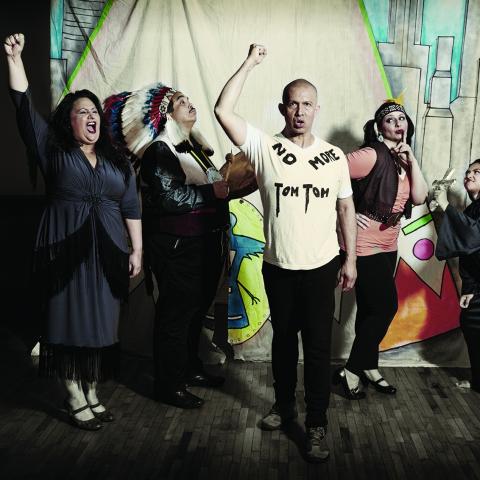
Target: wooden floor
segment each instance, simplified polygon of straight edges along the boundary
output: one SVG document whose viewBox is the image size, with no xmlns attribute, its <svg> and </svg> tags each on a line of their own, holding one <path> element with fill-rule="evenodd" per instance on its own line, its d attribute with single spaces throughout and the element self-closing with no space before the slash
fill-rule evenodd
<svg viewBox="0 0 480 480">
<path fill-rule="evenodd" d="M 55 383 L 37 379 L 35 367 L 24 350 L 4 350 L 1 355 L 0 458 L 0 478 L 6 480 L 18 478 L 33 479 L 242 479 L 362 479 L 417 478 L 442 479 L 480 478 L 480 395 L 454 387 L 454 381 L 469 374 L 464 369 L 384 368 L 384 375 L 399 388 L 396 396 L 384 396 L 369 388 L 366 400 L 350 401 L 335 392 L 331 397 L 328 440 L 332 455 L 326 464 L 316 465 L 305 463 L 302 453 L 305 432 L 303 422 L 305 410 L 302 389 L 298 390 L 299 421 L 287 431 L 263 432 L 257 426 L 261 417 L 271 406 L 273 395 L 270 364 L 233 361 L 215 371 L 225 373 L 228 379 L 222 390 L 191 389 L 207 401 L 199 411 L 184 411 L 157 403 L 150 398 L 152 379 L 150 362 L 146 359 L 124 356 L 120 382 L 109 382 L 101 388 L 101 397 L 116 414 L 117 420 L 97 432 L 83 432 L 70 425 L 66 416 L 60 409 L 64 393 Z"/>
</svg>

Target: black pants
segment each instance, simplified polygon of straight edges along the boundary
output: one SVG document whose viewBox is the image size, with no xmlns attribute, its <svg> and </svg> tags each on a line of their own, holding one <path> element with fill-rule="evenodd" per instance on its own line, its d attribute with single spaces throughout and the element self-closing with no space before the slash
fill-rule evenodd
<svg viewBox="0 0 480 480">
<path fill-rule="evenodd" d="M 378 369 L 379 345 L 386 334 L 398 308 L 397 292 L 394 280 L 394 274 L 397 252 L 386 252 L 357 258 L 357 278 L 355 286 L 357 307 L 357 311 L 355 323 L 355 337 L 346 367 L 349 371 L 358 374 L 365 370 Z"/>
<path fill-rule="evenodd" d="M 327 426 L 326 412 L 328 407 L 330 394 L 330 368 L 331 334 L 335 303 L 334 292 L 340 260 L 336 257 L 326 265 L 312 270 L 286 270 L 264 262 L 263 273 L 266 291 L 269 302 L 273 332 L 272 347 L 272 365 L 276 403 L 280 406 L 287 406 L 295 402 L 295 390 L 297 381 L 298 345 L 298 331 L 302 336 L 304 359 L 304 377 L 305 399 L 307 409 L 306 426 Z"/>
<path fill-rule="evenodd" d="M 153 336 L 153 346 L 155 381 L 155 389 L 176 390 L 182 387 L 186 374 L 200 372 L 203 366 L 198 354 L 198 344 L 205 315 L 214 298 L 226 253 L 225 232 L 215 232 L 195 237 L 178 237 L 166 234 L 156 234 L 147 236 L 145 240 L 145 253 L 149 264 L 155 276 L 159 290 Z"/>
<path fill-rule="evenodd" d="M 471 385 L 474 390 L 480 392 L 480 295 L 476 294 L 472 299 L 467 309 L 462 309 L 460 319 L 460 324 L 466 343 L 469 355 L 471 370 Z"/>
</svg>

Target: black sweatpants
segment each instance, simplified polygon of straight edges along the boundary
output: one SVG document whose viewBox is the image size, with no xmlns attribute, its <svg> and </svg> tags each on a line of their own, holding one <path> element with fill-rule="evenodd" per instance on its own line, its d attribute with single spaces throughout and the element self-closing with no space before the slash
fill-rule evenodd
<svg viewBox="0 0 480 480">
<path fill-rule="evenodd" d="M 468 308 L 461 311 L 460 324 L 468 350 L 471 368 L 471 385 L 474 390 L 480 392 L 480 295 L 476 294 L 471 300 Z"/>
<path fill-rule="evenodd" d="M 167 234 L 158 234 L 148 235 L 145 239 L 145 253 L 158 285 L 159 295 L 156 306 L 156 315 L 153 336 L 153 345 L 155 384 L 157 390 L 176 390 L 181 388 L 187 374 L 202 371 L 203 366 L 198 354 L 198 344 L 205 315 L 215 296 L 226 253 L 225 232 L 215 232 L 195 237 L 179 237 Z"/>
<path fill-rule="evenodd" d="M 357 256 L 357 278 L 355 286 L 357 309 L 355 324 L 355 337 L 346 367 L 351 372 L 358 374 L 365 370 L 378 369 L 379 345 L 386 334 L 398 308 L 398 300 L 394 277 L 397 252 L 385 252 L 367 256 Z"/>
<path fill-rule="evenodd" d="M 288 270 L 263 262 L 263 276 L 270 309 L 273 332 L 272 347 L 272 365 L 276 403 L 280 406 L 289 406 L 295 402 L 295 390 L 297 381 L 298 345 L 298 332 L 301 331 L 304 357 L 304 377 L 305 399 L 307 409 L 306 426 L 327 426 L 326 412 L 328 407 L 330 394 L 330 368 L 331 334 L 335 303 L 334 294 L 340 258 L 336 257 L 326 265 L 312 270 Z"/>
</svg>

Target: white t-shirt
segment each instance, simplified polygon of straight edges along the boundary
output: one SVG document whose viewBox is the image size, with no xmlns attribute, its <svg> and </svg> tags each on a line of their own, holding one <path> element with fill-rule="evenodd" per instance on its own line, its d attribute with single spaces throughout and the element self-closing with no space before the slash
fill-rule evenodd
<svg viewBox="0 0 480 480">
<path fill-rule="evenodd" d="M 246 142 L 239 147 L 246 155 L 254 167 L 264 210 L 264 230 L 266 241 L 264 260 L 269 263 L 285 269 L 300 270 L 314 269 L 326 264 L 339 254 L 339 247 L 336 230 L 337 215 L 336 210 L 337 199 L 346 198 L 352 195 L 348 166 L 344 153 L 338 148 L 316 137 L 313 144 L 306 148 L 299 147 L 281 134 L 270 136 L 248 124 Z"/>
</svg>

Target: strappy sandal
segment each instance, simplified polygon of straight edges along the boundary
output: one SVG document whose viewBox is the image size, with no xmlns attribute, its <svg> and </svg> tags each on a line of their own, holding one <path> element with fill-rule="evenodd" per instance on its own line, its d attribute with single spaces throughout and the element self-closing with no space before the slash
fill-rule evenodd
<svg viewBox="0 0 480 480">
<path fill-rule="evenodd" d="M 66 409 L 70 419 L 71 423 L 75 426 L 81 429 L 91 431 L 96 431 L 100 429 L 103 425 L 99 422 L 97 418 L 93 418 L 88 420 L 80 420 L 74 416 L 90 408 L 91 407 L 87 404 L 77 409 L 73 410 L 67 400 L 65 400 L 64 405 Z"/>
<path fill-rule="evenodd" d="M 369 379 L 364 372 L 359 376 L 365 387 L 369 384 L 373 385 L 376 391 L 380 392 L 380 393 L 392 395 L 396 393 L 397 389 L 392 385 L 388 384 L 383 377 L 381 377 L 375 381 Z M 380 385 L 381 381 L 387 383 L 387 385 Z"/>
<path fill-rule="evenodd" d="M 94 411 L 93 409 L 98 407 L 101 406 L 101 403 L 95 403 L 97 404 L 89 405 L 89 406 L 94 416 L 99 420 L 103 422 L 111 422 L 115 420 L 114 416 L 111 412 L 107 410 L 99 412 Z"/>
</svg>

